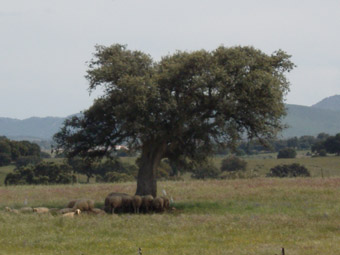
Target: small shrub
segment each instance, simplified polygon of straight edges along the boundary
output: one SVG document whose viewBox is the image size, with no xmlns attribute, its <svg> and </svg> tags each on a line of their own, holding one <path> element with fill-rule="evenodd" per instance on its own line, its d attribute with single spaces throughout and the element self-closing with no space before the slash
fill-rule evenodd
<svg viewBox="0 0 340 255">
<path fill-rule="evenodd" d="M 193 172 L 191 177 L 197 179 L 202 179 L 215 178 L 219 178 L 219 176 L 221 173 L 221 171 L 217 168 L 216 167 L 209 164 L 202 164 L 204 165 L 200 165 L 194 168 L 192 172 Z"/>
<path fill-rule="evenodd" d="M 6 176 L 5 181 L 4 179 L 4 183 L 7 187 L 7 185 L 23 185 L 28 184 L 26 180 L 26 178 L 22 178 L 22 176 L 20 174 L 16 173 L 8 173 Z"/>
<path fill-rule="evenodd" d="M 135 178 L 132 176 L 125 173 L 113 172 L 110 172 L 106 173 L 103 179 L 104 182 L 124 182 L 133 181 Z"/>
<path fill-rule="evenodd" d="M 318 154 L 319 154 L 319 156 L 323 157 L 327 156 L 327 151 L 325 149 L 321 149 L 323 150 L 320 150 Z"/>
<path fill-rule="evenodd" d="M 295 158 L 297 154 L 295 150 L 296 149 L 290 148 L 283 148 L 285 149 L 281 149 L 278 154 L 277 158 L 279 159 L 280 158 Z"/>
<path fill-rule="evenodd" d="M 236 171 L 245 171 L 246 169 L 247 163 L 246 161 L 234 156 L 232 156 L 225 158 L 222 162 L 221 167 L 221 171 L 233 172 Z"/>
<path fill-rule="evenodd" d="M 309 177 L 310 175 L 310 173 L 307 168 L 302 165 L 295 163 L 288 165 L 281 165 L 275 166 L 275 167 L 270 169 L 270 171 L 267 175 L 267 177 Z"/>
</svg>

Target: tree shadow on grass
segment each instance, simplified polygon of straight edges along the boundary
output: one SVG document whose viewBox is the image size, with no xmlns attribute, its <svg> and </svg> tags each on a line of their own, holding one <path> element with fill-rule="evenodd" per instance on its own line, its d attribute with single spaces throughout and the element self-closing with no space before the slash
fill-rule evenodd
<svg viewBox="0 0 340 255">
<path fill-rule="evenodd" d="M 222 214 L 226 212 L 227 208 L 221 204 L 216 202 L 203 201 L 201 202 L 177 202 L 172 205 L 176 210 L 176 214 L 179 213 L 186 213 L 205 214 L 209 213 L 214 214 Z"/>
</svg>

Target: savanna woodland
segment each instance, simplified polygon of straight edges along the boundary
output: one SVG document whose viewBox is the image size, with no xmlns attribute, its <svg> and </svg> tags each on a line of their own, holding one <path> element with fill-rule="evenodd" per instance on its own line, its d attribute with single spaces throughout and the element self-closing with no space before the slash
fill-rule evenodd
<svg viewBox="0 0 340 255">
<path fill-rule="evenodd" d="M 58 151 L 62 151 L 69 158 L 78 156 L 91 161 L 110 156 L 115 145 L 124 144 L 131 150 L 141 152 L 137 161 L 139 169 L 136 194 L 141 195 L 151 194 L 155 197 L 157 192 L 156 174 L 157 168 L 163 158 L 168 158 L 171 163 L 180 165 L 191 164 L 202 164 L 217 146 L 228 146 L 233 147 L 240 138 L 258 138 L 262 140 L 274 137 L 283 127 L 280 120 L 285 113 L 284 98 L 289 89 L 289 83 L 285 76 L 294 66 L 287 54 L 280 50 L 268 55 L 252 47 L 233 47 L 229 48 L 222 46 L 212 51 L 203 50 L 188 52 L 178 51 L 174 54 L 163 57 L 160 61 L 154 61 L 149 55 L 139 51 L 132 51 L 123 45 L 116 44 L 109 47 L 97 46 L 86 76 L 89 82 L 89 90 L 93 91 L 98 87 L 103 87 L 104 95 L 94 101 L 93 105 L 79 116 L 72 117 L 65 122 L 63 128 L 54 136 Z"/>
</svg>

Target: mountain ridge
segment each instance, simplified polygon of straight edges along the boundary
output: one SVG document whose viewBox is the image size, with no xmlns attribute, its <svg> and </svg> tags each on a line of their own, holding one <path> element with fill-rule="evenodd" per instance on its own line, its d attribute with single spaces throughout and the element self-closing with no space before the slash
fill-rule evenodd
<svg viewBox="0 0 340 255">
<path fill-rule="evenodd" d="M 283 138 L 298 137 L 305 135 L 317 136 L 320 133 L 325 133 L 333 135 L 340 133 L 340 111 L 304 106 L 299 105 L 287 104 L 286 107 L 287 111 L 287 115 L 283 119 L 284 124 L 288 125 L 288 128 L 284 130 L 281 134 Z"/>
<path fill-rule="evenodd" d="M 332 110 L 336 111 L 340 111 L 340 95 L 334 95 L 323 99 L 317 103 L 311 106 L 311 107 L 315 108 L 324 109 Z"/>
<path fill-rule="evenodd" d="M 286 104 L 287 114 L 281 121 L 288 126 L 278 137 L 281 138 L 297 137 L 305 135 L 310 135 L 315 136 L 321 133 L 326 133 L 333 135 L 340 133 L 340 95 L 333 95 L 335 96 L 328 97 L 311 106 L 305 106 L 293 104 Z M 59 131 L 64 121 L 68 118 L 75 115 L 71 115 L 66 117 L 32 117 L 21 120 L 7 117 L 0 117 L 0 136 L 5 136 L 14 140 L 27 140 L 32 141 L 51 140 L 54 134 Z"/>
</svg>

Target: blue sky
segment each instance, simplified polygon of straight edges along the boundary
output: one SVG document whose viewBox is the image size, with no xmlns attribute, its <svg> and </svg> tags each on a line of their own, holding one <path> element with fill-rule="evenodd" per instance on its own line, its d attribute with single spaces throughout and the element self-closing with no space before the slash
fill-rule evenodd
<svg viewBox="0 0 340 255">
<path fill-rule="evenodd" d="M 340 2 L 336 0 L 294 0 L 279 1 L 265 0 L 241 0 L 237 1 L 221 0 L 174 0 L 170 1 L 156 0 L 48 0 L 2 0 L 0 7 L 0 117 L 25 118 L 33 116 L 41 117 L 50 116 L 66 116 L 88 108 L 100 91 L 90 96 L 87 90 L 88 84 L 84 76 L 87 68 L 86 61 L 90 60 L 96 44 L 108 46 L 115 43 L 127 44 L 130 49 L 137 49 L 148 53 L 156 60 L 177 50 L 192 50 L 203 49 L 212 50 L 219 46 L 251 45 L 269 54 L 276 50 L 281 49 L 292 55 L 292 60 L 298 66 L 288 76 L 291 83 L 291 90 L 286 99 L 286 103 L 305 105 L 311 105 L 326 97 L 340 93 Z"/>
</svg>

